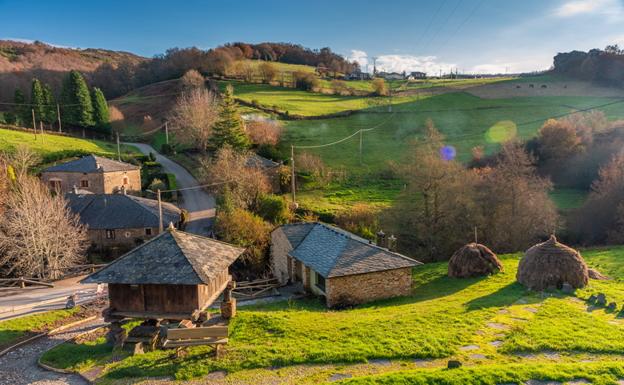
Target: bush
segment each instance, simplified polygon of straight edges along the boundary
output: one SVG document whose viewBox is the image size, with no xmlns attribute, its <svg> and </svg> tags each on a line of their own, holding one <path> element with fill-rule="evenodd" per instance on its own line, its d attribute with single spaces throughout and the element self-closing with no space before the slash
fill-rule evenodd
<svg viewBox="0 0 624 385">
<path fill-rule="evenodd" d="M 220 240 L 247 248 L 242 256 L 242 260 L 258 268 L 262 268 L 266 261 L 266 257 L 269 245 L 271 225 L 258 216 L 244 209 L 236 208 L 230 211 L 222 211 L 218 213 L 215 225 L 215 230 Z"/>
<path fill-rule="evenodd" d="M 161 153 L 165 155 L 170 155 L 175 154 L 175 149 L 173 145 L 165 143 L 161 145 Z"/>
<path fill-rule="evenodd" d="M 335 220 L 337 225 L 349 231 L 371 240 L 375 240 L 375 236 L 379 229 L 378 212 L 366 204 L 360 203 L 355 205 L 351 208 L 340 212 L 336 215 Z"/>
<path fill-rule="evenodd" d="M 282 197 L 274 195 L 266 195 L 260 198 L 259 206 L 256 213 L 261 216 L 265 220 L 277 225 L 288 223 L 290 221 L 291 215 L 286 200 Z"/>
<path fill-rule="evenodd" d="M 257 149 L 257 154 L 265 158 L 270 159 L 276 161 L 283 161 L 287 159 L 279 150 L 275 145 L 269 144 L 260 144 Z"/>
<path fill-rule="evenodd" d="M 319 80 L 314 74 L 309 72 L 297 71 L 293 75 L 295 82 L 295 87 L 302 90 L 309 91 L 313 91 L 319 87 Z"/>
<path fill-rule="evenodd" d="M 154 162 L 156 161 L 156 157 L 154 153 L 150 151 L 148 155 L 148 157 L 149 161 Z"/>
<path fill-rule="evenodd" d="M 388 92 L 387 86 L 385 80 L 381 78 L 376 78 L 372 81 L 373 91 L 374 89 L 374 94 L 378 96 L 385 96 L 389 93 Z"/>
</svg>

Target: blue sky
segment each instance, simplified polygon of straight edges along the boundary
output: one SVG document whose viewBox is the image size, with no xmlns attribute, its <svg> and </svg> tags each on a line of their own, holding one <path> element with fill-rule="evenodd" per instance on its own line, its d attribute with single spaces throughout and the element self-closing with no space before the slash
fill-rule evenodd
<svg viewBox="0 0 624 385">
<path fill-rule="evenodd" d="M 378 57 L 378 66 L 388 70 L 424 70 L 428 72 L 447 71 L 453 67 L 465 72 L 513 72 L 546 69 L 551 65 L 554 53 L 576 49 L 585 50 L 613 43 L 624 45 L 624 0 L 489 0 L 387 1 L 375 2 L 342 0 L 324 1 L 273 0 L 253 1 L 94 1 L 14 1 L 0 0 L 0 38 L 39 40 L 56 45 L 85 48 L 94 47 L 128 51 L 147 56 L 164 52 L 167 48 L 195 46 L 206 49 L 231 41 L 261 42 L 266 41 L 287 41 L 313 48 L 328 46 L 342 55 L 358 60 L 365 68 L 373 56 Z"/>
</svg>

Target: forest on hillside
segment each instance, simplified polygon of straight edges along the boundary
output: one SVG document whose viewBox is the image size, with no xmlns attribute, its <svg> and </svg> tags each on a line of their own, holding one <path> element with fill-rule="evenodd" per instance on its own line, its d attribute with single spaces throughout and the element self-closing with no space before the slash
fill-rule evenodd
<svg viewBox="0 0 624 385">
<path fill-rule="evenodd" d="M 554 58 L 553 71 L 558 74 L 581 80 L 594 81 L 610 85 L 624 85 L 624 50 L 617 45 L 609 45 L 603 50 L 597 49 L 593 49 L 587 52 L 579 51 L 573 51 L 565 53 L 559 53 Z"/>
</svg>

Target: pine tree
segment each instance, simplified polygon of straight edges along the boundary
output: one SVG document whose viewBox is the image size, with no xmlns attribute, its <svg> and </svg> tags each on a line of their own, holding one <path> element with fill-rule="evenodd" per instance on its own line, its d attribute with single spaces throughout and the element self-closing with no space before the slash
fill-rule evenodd
<svg viewBox="0 0 624 385">
<path fill-rule="evenodd" d="M 104 132 L 109 133 L 111 132 L 110 121 L 110 116 L 107 102 L 102 91 L 98 88 L 94 87 L 92 90 L 91 95 L 94 110 L 93 113 L 93 119 L 95 123 L 95 127 Z"/>
<path fill-rule="evenodd" d="M 31 91 L 31 99 L 30 101 L 31 107 L 34 111 L 35 115 L 35 118 L 37 122 L 44 120 L 44 110 L 45 100 L 44 91 L 41 82 L 37 78 L 33 78 L 32 82 Z"/>
<path fill-rule="evenodd" d="M 90 127 L 94 125 L 93 116 L 93 107 L 90 94 L 86 83 L 83 77 L 78 71 L 72 70 L 67 76 L 63 84 L 62 95 L 62 104 L 64 105 L 61 117 L 64 123 L 70 125 L 84 127 Z"/>
<path fill-rule="evenodd" d="M 43 119 L 45 123 L 51 124 L 55 123 L 57 119 L 57 108 L 55 99 L 50 86 L 47 83 L 43 88 L 43 92 L 45 104 L 44 107 L 44 117 Z"/>
<path fill-rule="evenodd" d="M 24 95 L 22 91 L 16 88 L 14 95 L 14 117 L 13 122 L 15 125 L 26 126 L 31 122 L 31 114 L 30 107 L 26 103 Z"/>
<path fill-rule="evenodd" d="M 218 120 L 213 129 L 213 134 L 211 140 L 212 146 L 216 149 L 223 147 L 225 145 L 230 145 L 233 149 L 241 150 L 249 148 L 250 142 L 243 128 L 242 120 L 238 112 L 236 103 L 233 96 L 233 87 L 228 84 L 221 100 L 221 107 Z"/>
</svg>

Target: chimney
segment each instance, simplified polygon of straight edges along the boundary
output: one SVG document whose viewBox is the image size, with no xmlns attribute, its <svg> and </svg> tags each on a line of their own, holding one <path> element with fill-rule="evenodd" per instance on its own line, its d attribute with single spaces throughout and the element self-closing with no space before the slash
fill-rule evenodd
<svg viewBox="0 0 624 385">
<path fill-rule="evenodd" d="M 386 241 L 386 236 L 383 230 L 379 230 L 376 235 L 376 242 L 377 246 L 384 248 L 387 248 Z"/>
<path fill-rule="evenodd" d="M 396 247 L 397 239 L 393 234 L 387 239 L 387 248 L 391 251 L 396 251 Z"/>
</svg>

